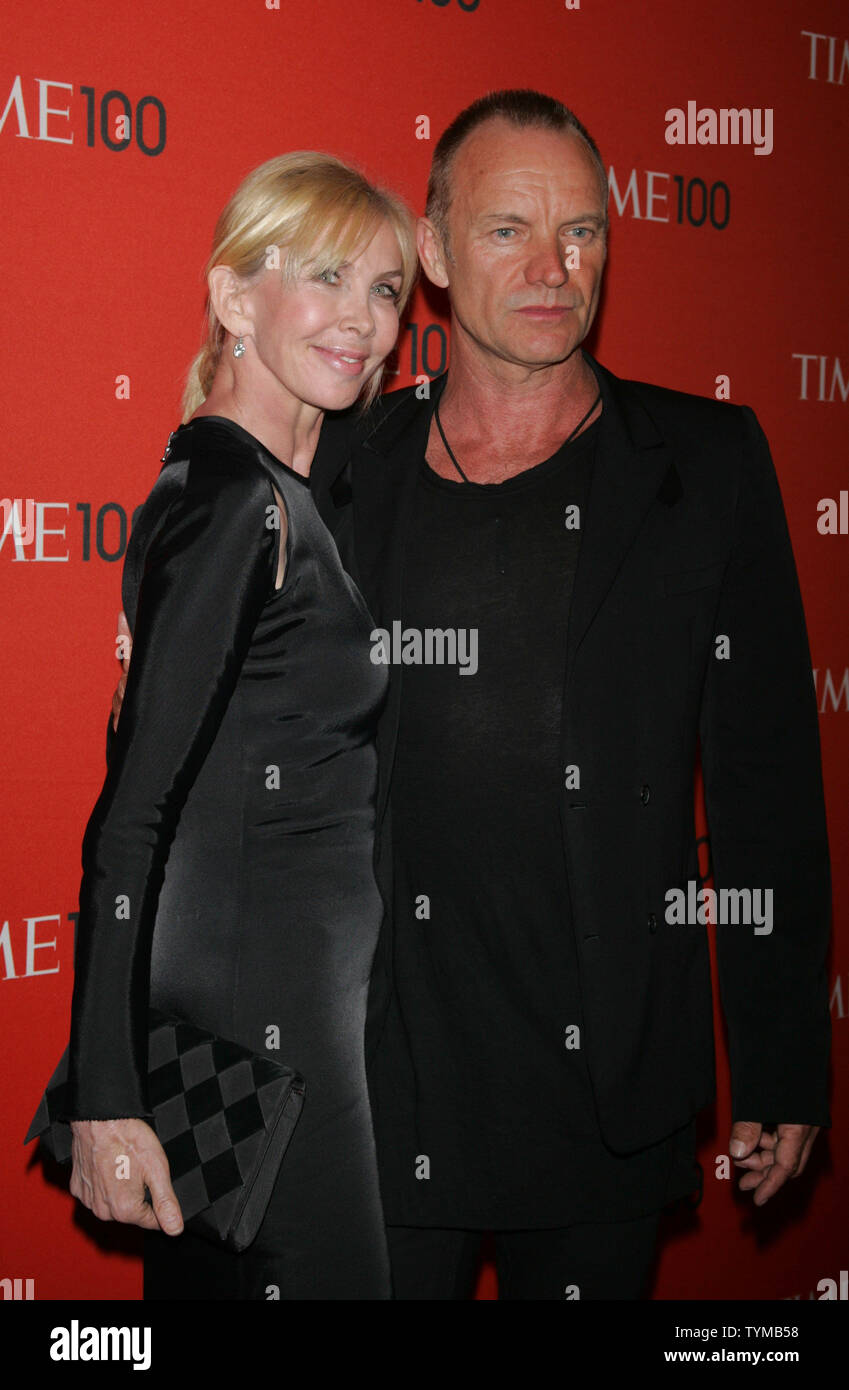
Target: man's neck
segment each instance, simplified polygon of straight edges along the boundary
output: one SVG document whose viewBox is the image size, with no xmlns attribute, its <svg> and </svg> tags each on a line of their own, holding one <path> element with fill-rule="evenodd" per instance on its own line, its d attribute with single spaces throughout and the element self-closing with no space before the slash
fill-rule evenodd
<svg viewBox="0 0 849 1390">
<path fill-rule="evenodd" d="M 565 362 L 543 369 L 523 368 L 497 361 L 489 362 L 461 348 L 456 354 L 452 347 L 452 361 L 439 403 L 440 422 L 452 453 L 471 482 L 500 482 L 549 458 L 578 426 L 586 429 L 600 415 L 601 402 L 580 425 L 599 393 L 595 375 L 578 347 Z M 439 475 L 457 480 L 458 470 L 445 448 L 434 419 L 431 428 L 426 455 L 428 463 Z"/>
</svg>

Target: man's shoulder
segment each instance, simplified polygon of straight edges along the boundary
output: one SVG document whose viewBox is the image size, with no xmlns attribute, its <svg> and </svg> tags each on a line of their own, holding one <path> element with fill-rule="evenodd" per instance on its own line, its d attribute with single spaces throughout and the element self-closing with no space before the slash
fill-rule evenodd
<svg viewBox="0 0 849 1390">
<path fill-rule="evenodd" d="M 359 468 L 362 460 L 372 465 L 377 462 L 381 453 L 400 436 L 408 425 L 414 425 L 418 412 L 427 408 L 427 400 L 420 399 L 420 388 L 414 385 L 382 394 L 365 410 L 358 404 L 345 411 L 325 414 L 311 471 L 311 487 L 315 496 L 320 498 L 337 487 L 340 475 L 346 467 Z"/>
<path fill-rule="evenodd" d="M 725 400 L 688 392 L 646 381 L 616 377 L 610 372 L 620 404 L 630 413 L 641 412 L 650 417 L 670 442 L 726 447 L 746 442 L 752 435 L 756 417 L 750 407 Z"/>
<path fill-rule="evenodd" d="M 630 422 L 643 425 L 648 417 L 670 442 L 723 448 L 748 442 L 758 430 L 758 421 L 750 407 L 641 380 L 617 376 L 600 363 L 596 363 L 608 377 L 615 400 Z M 430 392 L 423 397 L 421 385 L 413 385 L 382 393 L 367 410 L 357 407 L 326 417 L 321 435 L 327 445 L 352 451 L 371 440 L 378 444 L 393 439 L 414 423 L 419 415 L 428 411 Z"/>
<path fill-rule="evenodd" d="M 355 406 L 343 412 L 327 413 L 322 430 L 338 440 L 344 440 L 352 446 L 362 443 L 391 419 L 404 420 L 427 406 L 427 400 L 420 399 L 420 386 L 413 385 L 382 393 L 365 411 L 359 406 Z"/>
</svg>

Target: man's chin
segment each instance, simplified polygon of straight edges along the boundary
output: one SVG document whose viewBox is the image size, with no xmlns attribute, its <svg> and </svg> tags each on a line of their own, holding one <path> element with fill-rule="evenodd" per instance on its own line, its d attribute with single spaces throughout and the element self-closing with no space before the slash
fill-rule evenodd
<svg viewBox="0 0 849 1390">
<path fill-rule="evenodd" d="M 499 354 L 507 360 L 530 370 L 555 368 L 567 362 L 580 347 L 580 343 L 571 341 L 567 344 L 556 345 L 549 343 L 543 346 L 515 342 L 511 344 L 507 353 Z"/>
<path fill-rule="evenodd" d="M 577 325 L 572 323 L 569 332 L 565 332 L 562 326 L 546 331 L 537 324 L 511 325 L 512 331 L 502 344 L 515 359 L 534 366 L 554 365 L 566 361 L 580 345 L 585 335 L 583 331 L 576 332 Z"/>
</svg>

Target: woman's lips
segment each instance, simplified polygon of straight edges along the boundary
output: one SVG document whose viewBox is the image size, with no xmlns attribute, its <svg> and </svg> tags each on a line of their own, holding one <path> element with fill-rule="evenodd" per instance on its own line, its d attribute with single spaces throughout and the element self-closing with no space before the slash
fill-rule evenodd
<svg viewBox="0 0 849 1390">
<path fill-rule="evenodd" d="M 361 374 L 367 359 L 363 354 L 352 352 L 347 352 L 343 349 L 333 349 L 321 347 L 314 345 L 317 352 L 332 366 L 343 375 L 350 376 L 356 376 Z"/>
</svg>

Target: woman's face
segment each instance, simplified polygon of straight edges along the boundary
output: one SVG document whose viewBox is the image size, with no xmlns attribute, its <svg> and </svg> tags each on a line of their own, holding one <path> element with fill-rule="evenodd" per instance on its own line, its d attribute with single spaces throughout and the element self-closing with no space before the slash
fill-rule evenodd
<svg viewBox="0 0 849 1390">
<path fill-rule="evenodd" d="M 308 266 L 289 283 L 278 269 L 265 269 L 247 293 L 253 324 L 249 352 L 252 377 L 257 369 L 268 387 L 274 378 L 292 397 L 323 410 L 340 410 L 353 403 L 394 346 L 400 328 L 397 301 L 402 281 L 402 262 L 398 241 L 390 224 L 384 221 L 362 252 L 335 272 L 317 272 Z"/>
</svg>

